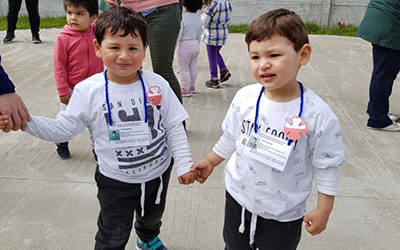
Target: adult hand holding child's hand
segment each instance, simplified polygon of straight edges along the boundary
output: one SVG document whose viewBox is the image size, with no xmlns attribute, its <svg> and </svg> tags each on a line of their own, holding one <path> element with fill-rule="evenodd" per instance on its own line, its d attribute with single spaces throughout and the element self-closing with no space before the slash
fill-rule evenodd
<svg viewBox="0 0 400 250">
<path fill-rule="evenodd" d="M 8 122 L 3 129 L 4 132 L 8 132 L 12 130 L 16 131 L 20 129 L 24 131 L 27 125 L 27 121 L 31 120 L 29 113 L 25 105 L 19 96 L 15 93 L 7 93 L 9 94 L 4 94 L 0 96 L 0 114 L 8 116 Z"/>
</svg>

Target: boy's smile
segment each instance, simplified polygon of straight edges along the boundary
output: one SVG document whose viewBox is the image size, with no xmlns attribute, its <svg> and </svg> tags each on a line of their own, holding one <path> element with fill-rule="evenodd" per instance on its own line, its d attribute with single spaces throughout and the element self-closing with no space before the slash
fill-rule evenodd
<svg viewBox="0 0 400 250">
<path fill-rule="evenodd" d="M 96 16 L 91 17 L 88 11 L 82 6 L 77 7 L 72 5 L 67 5 L 66 9 L 66 13 L 67 23 L 70 28 L 74 30 L 82 32 L 86 32 L 90 27 L 91 23 L 95 20 Z"/>
<path fill-rule="evenodd" d="M 304 45 L 298 52 L 295 51 L 293 43 L 288 39 L 281 36 L 274 36 L 260 42 L 256 41 L 252 41 L 249 46 L 250 65 L 253 76 L 258 82 L 264 86 L 266 90 L 265 93 L 268 98 L 278 101 L 286 101 L 294 99 L 298 97 L 300 93 L 297 81 L 297 76 L 300 66 L 304 65 L 308 62 L 311 52 L 311 48 L 309 44 Z"/>
<path fill-rule="evenodd" d="M 142 66 L 143 60 L 145 57 L 145 49 L 140 35 L 134 37 L 129 34 L 123 37 L 124 31 L 119 31 L 112 35 L 108 32 L 105 35 L 100 45 L 95 39 L 94 44 L 97 57 L 101 58 L 104 64 L 108 70 L 107 73 L 108 78 L 115 83 L 120 84 L 130 84 L 140 79 L 136 71 Z M 140 34 L 136 30 L 135 34 Z"/>
</svg>

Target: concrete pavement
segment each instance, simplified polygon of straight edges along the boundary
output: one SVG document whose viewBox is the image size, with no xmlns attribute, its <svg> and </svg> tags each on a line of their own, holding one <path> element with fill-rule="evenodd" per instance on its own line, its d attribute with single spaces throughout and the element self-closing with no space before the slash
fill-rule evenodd
<svg viewBox="0 0 400 250">
<path fill-rule="evenodd" d="M 318 94 L 329 104 L 341 122 L 346 153 L 346 164 L 341 170 L 340 190 L 328 227 L 320 236 L 312 237 L 304 230 L 299 250 L 328 250 L 332 249 L 351 250 L 400 250 L 400 133 L 378 132 L 366 129 L 368 89 L 372 67 L 371 48 L 370 44 L 358 38 L 328 36 L 310 36 L 313 52 L 311 62 L 300 71 L 299 80 Z M 99 205 L 95 195 L 97 191 L 93 176 L 96 165 L 91 152 L 87 133 L 76 137 L 71 142 L 70 147 L 73 157 L 65 161 L 58 160 L 53 143 L 39 140 L 22 132 L 4 134 L 0 132 L 0 250 L 24 249 L 37 250 L 80 250 L 93 249 Z M 224 200 L 223 166 L 219 166 L 204 185 L 180 186 L 175 177 L 171 178 L 161 236 L 166 245 L 172 250 L 221 250 L 224 246 L 222 235 Z M 198 67 L 199 73 L 197 87 L 198 93 L 184 100 L 184 105 L 190 115 L 187 125 L 188 135 L 193 157 L 196 161 L 207 154 L 221 134 L 221 123 L 234 94 L 240 87 L 254 82 L 250 72 L 244 35 L 231 34 L 222 53 L 233 76 L 220 90 L 208 89 L 203 84 L 209 76 L 205 47 L 202 43 Z M 60 108 L 54 81 L 52 56 L 54 41 L 59 29 L 41 30 L 42 45 L 32 45 L 29 30 L 17 31 L 15 43 L 8 45 L 0 44 L 3 66 L 17 87 L 17 92 L 23 99 L 32 114 L 54 117 Z M 400 95 L 398 78 L 391 99 L 391 111 L 400 116 Z M 316 207 L 316 193 L 312 192 L 308 204 L 309 209 Z M 134 232 L 126 249 L 133 249 L 136 238 Z M 144 68 L 151 69 L 150 57 L 146 56 Z"/>
</svg>

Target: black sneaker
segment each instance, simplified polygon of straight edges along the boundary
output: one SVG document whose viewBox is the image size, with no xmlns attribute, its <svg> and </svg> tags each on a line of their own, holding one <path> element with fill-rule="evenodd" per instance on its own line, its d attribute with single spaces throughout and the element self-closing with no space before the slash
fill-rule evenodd
<svg viewBox="0 0 400 250">
<path fill-rule="evenodd" d="M 39 34 L 33 34 L 32 37 L 33 44 L 41 44 L 42 42 L 40 38 Z"/>
<path fill-rule="evenodd" d="M 71 157 L 70 152 L 68 148 L 68 142 L 63 142 L 65 143 L 58 143 L 57 146 L 57 150 L 56 150 L 58 155 L 62 160 L 69 159 Z"/>
<path fill-rule="evenodd" d="M 215 89 L 220 88 L 220 85 L 218 80 L 211 79 L 205 82 L 206 87 L 213 88 Z"/>
<path fill-rule="evenodd" d="M 12 43 L 12 42 L 15 38 L 15 34 L 13 33 L 7 33 L 5 39 L 4 37 L 3 42 L 4 44 L 8 44 Z"/>
<path fill-rule="evenodd" d="M 228 69 L 224 68 L 226 69 L 221 70 L 220 73 L 220 82 L 224 82 L 228 80 L 231 76 L 231 74 Z"/>
</svg>

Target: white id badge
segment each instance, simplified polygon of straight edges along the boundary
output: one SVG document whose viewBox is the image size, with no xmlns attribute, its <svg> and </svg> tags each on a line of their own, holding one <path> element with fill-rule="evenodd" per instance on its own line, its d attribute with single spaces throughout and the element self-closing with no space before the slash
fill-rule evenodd
<svg viewBox="0 0 400 250">
<path fill-rule="evenodd" d="M 109 127 L 109 139 L 111 148 L 120 148 L 131 147 L 144 146 L 149 145 L 150 139 L 148 124 L 143 121 L 136 121 L 134 122 L 122 122 L 116 123 Z"/>
<path fill-rule="evenodd" d="M 242 138 L 241 144 L 246 147 L 243 153 L 245 156 L 249 157 L 278 170 L 283 171 L 286 165 L 287 161 L 291 154 L 294 143 L 289 146 L 287 141 L 278 137 L 272 135 L 260 133 L 258 134 L 252 133 L 250 137 Z"/>
</svg>

